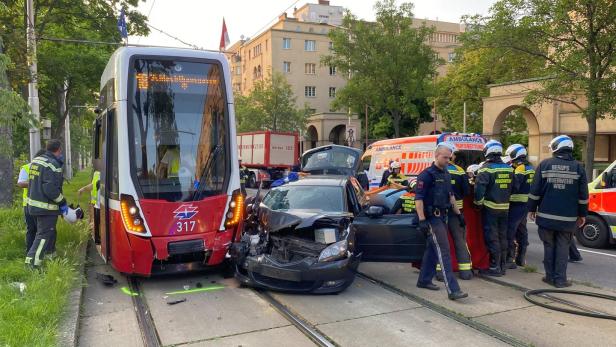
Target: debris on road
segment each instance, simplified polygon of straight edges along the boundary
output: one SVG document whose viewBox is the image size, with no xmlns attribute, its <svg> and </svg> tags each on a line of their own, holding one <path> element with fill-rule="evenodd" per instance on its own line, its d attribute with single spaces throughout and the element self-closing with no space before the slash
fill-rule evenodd
<svg viewBox="0 0 616 347">
<path fill-rule="evenodd" d="M 180 298 L 182 299 L 168 300 L 167 303 L 169 305 L 174 305 L 184 302 L 188 301 L 187 300 L 186 298 Z"/>
<path fill-rule="evenodd" d="M 111 287 L 115 285 L 118 281 L 111 275 L 97 272 L 96 275 L 96 279 L 100 281 L 104 285 L 108 287 Z"/>
</svg>

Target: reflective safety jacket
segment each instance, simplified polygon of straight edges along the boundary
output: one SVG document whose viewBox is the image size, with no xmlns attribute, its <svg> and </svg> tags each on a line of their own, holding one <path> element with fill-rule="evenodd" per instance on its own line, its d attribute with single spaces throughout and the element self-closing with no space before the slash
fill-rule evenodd
<svg viewBox="0 0 616 347">
<path fill-rule="evenodd" d="M 22 199 L 22 204 L 25 208 L 27 206 L 28 192 L 28 188 L 23 188 Z M 28 164 L 24 164 L 20 169 L 20 170 L 24 170 L 28 175 L 29 176 L 30 167 L 30 163 L 26 163 Z"/>
<path fill-rule="evenodd" d="M 28 212 L 32 215 L 60 215 L 59 206 L 67 203 L 62 193 L 63 178 L 62 167 L 62 163 L 57 159 L 53 153 L 47 151 L 41 156 L 34 158 L 30 164 L 29 181 L 29 191 L 27 203 L 28 207 Z"/>
<path fill-rule="evenodd" d="M 400 196 L 392 208 L 392 213 L 397 213 L 400 209 L 402 214 L 408 214 L 416 212 L 415 197 L 415 192 L 406 192 Z"/>
<path fill-rule="evenodd" d="M 476 178 L 475 185 L 474 203 L 495 212 L 508 212 L 510 197 L 512 189 L 514 175 L 512 167 L 502 162 L 500 156 L 490 155 L 486 161 L 479 170 Z"/>
<path fill-rule="evenodd" d="M 512 190 L 512 193 L 510 197 L 510 203 L 522 203 L 526 204 L 528 200 L 528 195 L 535 172 L 534 167 L 530 163 L 526 162 L 527 163 L 520 163 L 518 166 L 514 166 L 514 178 Z"/>
<path fill-rule="evenodd" d="M 588 201 L 589 195 L 585 171 L 581 164 L 574 160 L 571 152 L 555 153 L 554 157 L 542 161 L 538 167 L 531 186 L 528 203 L 529 212 L 537 212 L 536 224 L 544 228 L 559 231 L 575 231 L 577 218 L 584 217 L 588 214 Z"/>
<path fill-rule="evenodd" d="M 389 185 L 393 183 L 396 183 L 401 185 L 407 185 L 408 183 L 408 177 L 400 173 L 399 174 L 391 173 L 388 177 L 387 181 Z"/>
<path fill-rule="evenodd" d="M 463 209 L 463 201 L 464 197 L 470 194 L 470 187 L 466 172 L 463 168 L 452 163 L 450 163 L 448 167 L 448 171 L 451 176 L 451 183 L 454 196 L 456 200 L 456 204 L 459 209 Z"/>
<path fill-rule="evenodd" d="M 98 193 L 100 177 L 100 171 L 94 171 L 93 176 L 91 183 L 92 187 L 90 196 L 91 198 L 90 202 L 93 206 L 97 204 L 98 197 Z"/>
</svg>

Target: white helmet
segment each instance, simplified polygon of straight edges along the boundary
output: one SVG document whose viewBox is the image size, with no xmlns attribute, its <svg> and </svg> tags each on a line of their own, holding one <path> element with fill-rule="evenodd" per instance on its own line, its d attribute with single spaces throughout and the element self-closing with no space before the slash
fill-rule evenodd
<svg viewBox="0 0 616 347">
<path fill-rule="evenodd" d="M 484 155 L 487 156 L 490 154 L 498 154 L 498 155 L 502 154 L 503 150 L 502 145 L 499 141 L 495 140 L 489 140 L 484 146 Z"/>
<path fill-rule="evenodd" d="M 66 213 L 63 214 L 63 219 L 68 222 L 72 224 L 76 222 L 78 220 L 76 210 L 72 208 L 69 207 Z"/>
<path fill-rule="evenodd" d="M 573 150 L 574 146 L 572 139 L 569 136 L 565 135 L 561 135 L 554 138 L 550 141 L 549 146 L 550 150 L 554 153 L 561 149 L 568 148 L 572 150 Z"/>
<path fill-rule="evenodd" d="M 478 170 L 480 169 L 481 165 L 479 164 L 472 164 L 467 167 L 466 172 L 472 175 L 472 176 L 476 176 Z"/>
<path fill-rule="evenodd" d="M 527 151 L 525 147 L 523 145 L 519 144 L 513 144 L 508 147 L 505 153 L 505 154 L 509 159 L 511 161 L 518 159 L 518 158 L 527 156 Z"/>
<path fill-rule="evenodd" d="M 437 144 L 437 148 L 440 147 L 446 148 L 450 150 L 452 152 L 450 153 L 455 153 L 457 151 L 457 147 L 453 143 L 444 141 Z"/>
<path fill-rule="evenodd" d="M 400 162 L 396 161 L 392 162 L 394 163 L 391 163 L 390 167 L 392 170 L 395 169 L 400 169 L 401 167 L 401 166 Z"/>
</svg>

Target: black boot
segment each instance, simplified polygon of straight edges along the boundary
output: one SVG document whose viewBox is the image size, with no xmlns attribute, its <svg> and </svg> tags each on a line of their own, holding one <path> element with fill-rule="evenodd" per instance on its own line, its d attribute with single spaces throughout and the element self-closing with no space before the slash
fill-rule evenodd
<svg viewBox="0 0 616 347">
<path fill-rule="evenodd" d="M 515 264 L 516 262 L 517 266 L 521 266 L 521 267 L 525 266 L 525 258 L 527 246 L 521 246 L 518 248 L 518 252 L 515 259 Z"/>
<path fill-rule="evenodd" d="M 499 257 L 492 255 L 490 255 L 490 261 L 489 268 L 486 270 L 480 270 L 480 273 L 484 275 L 495 277 L 501 277 L 502 275 L 500 266 L 500 262 L 497 258 Z"/>
</svg>

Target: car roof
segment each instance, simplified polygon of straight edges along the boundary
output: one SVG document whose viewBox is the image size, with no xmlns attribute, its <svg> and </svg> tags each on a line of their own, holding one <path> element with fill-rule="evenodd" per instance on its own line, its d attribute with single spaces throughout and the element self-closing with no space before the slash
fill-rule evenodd
<svg viewBox="0 0 616 347">
<path fill-rule="evenodd" d="M 284 185 L 289 186 L 345 186 L 348 180 L 348 176 L 340 175 L 308 175 L 296 181 L 290 182 Z"/>
</svg>

